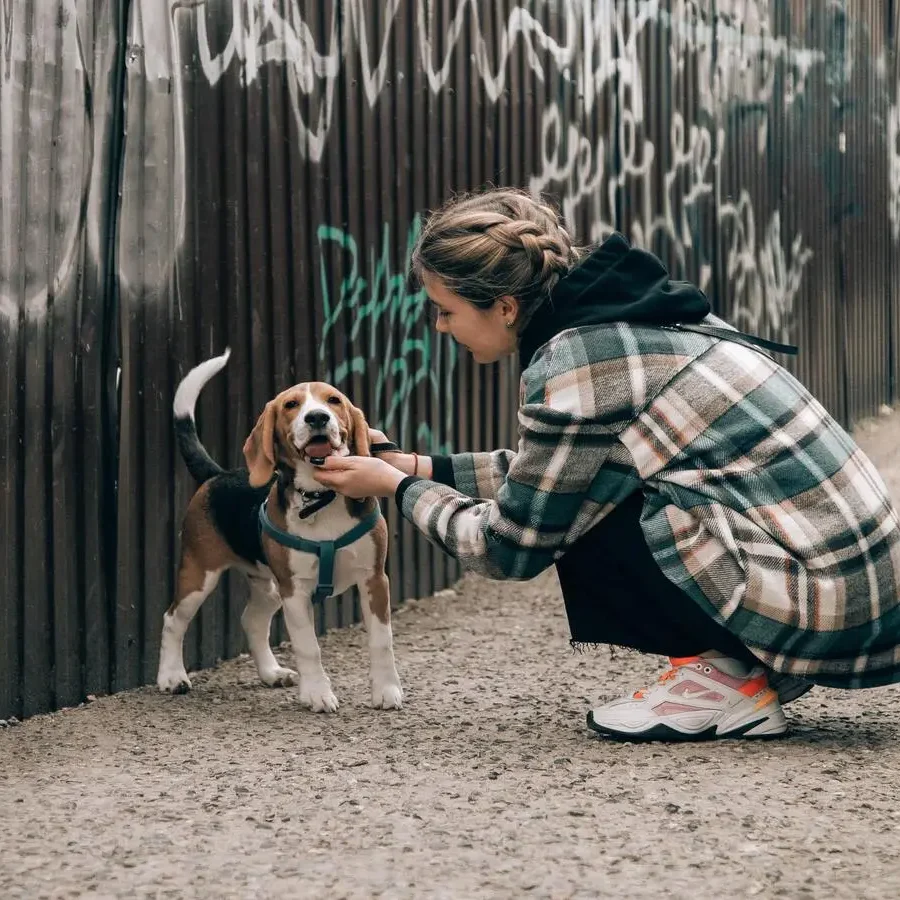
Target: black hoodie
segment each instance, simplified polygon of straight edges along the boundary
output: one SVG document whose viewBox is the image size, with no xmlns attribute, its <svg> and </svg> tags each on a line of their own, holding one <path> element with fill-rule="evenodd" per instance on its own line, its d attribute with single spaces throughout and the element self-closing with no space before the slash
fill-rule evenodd
<svg viewBox="0 0 900 900">
<path fill-rule="evenodd" d="M 793 348 L 722 328 L 700 325 L 711 311 L 711 305 L 702 290 L 688 282 L 671 280 L 663 263 L 649 251 L 630 246 L 622 234 L 614 233 L 591 252 L 556 285 L 548 301 L 540 306 L 522 332 L 519 342 L 520 363 L 523 369 L 528 366 L 537 350 L 562 331 L 575 327 L 616 322 L 653 325 L 675 326 L 721 338 L 736 339 L 783 352 L 796 352 Z"/>
</svg>

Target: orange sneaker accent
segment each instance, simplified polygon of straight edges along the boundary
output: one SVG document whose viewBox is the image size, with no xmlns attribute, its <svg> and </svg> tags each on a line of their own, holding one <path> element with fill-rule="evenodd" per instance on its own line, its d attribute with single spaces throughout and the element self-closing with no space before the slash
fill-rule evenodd
<svg viewBox="0 0 900 900">
<path fill-rule="evenodd" d="M 761 691 L 765 690 L 768 686 L 768 681 L 765 674 L 761 674 L 755 678 L 746 681 L 738 690 L 743 694 L 749 697 L 752 697 Z"/>
<path fill-rule="evenodd" d="M 676 668 L 681 666 L 693 664 L 701 657 L 698 656 L 691 656 L 687 657 L 669 657 L 670 664 Z"/>
<path fill-rule="evenodd" d="M 757 702 L 754 708 L 757 710 L 761 709 L 773 701 L 777 700 L 778 696 L 776 692 L 769 687 L 763 694 Z"/>
<path fill-rule="evenodd" d="M 657 684 L 662 684 L 676 677 L 678 673 L 678 668 L 674 661 L 670 658 L 670 662 L 672 662 L 673 667 L 661 674 L 657 680 Z M 639 700 L 643 700 L 647 689 L 641 689 L 633 693 L 633 699 Z"/>
</svg>

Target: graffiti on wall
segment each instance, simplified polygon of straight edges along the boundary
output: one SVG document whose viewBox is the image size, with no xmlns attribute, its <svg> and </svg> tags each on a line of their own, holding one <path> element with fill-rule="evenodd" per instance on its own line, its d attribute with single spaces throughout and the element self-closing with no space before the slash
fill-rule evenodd
<svg viewBox="0 0 900 900">
<path fill-rule="evenodd" d="M 454 57 L 462 38 L 473 28 L 471 63 L 491 102 L 496 100 L 505 86 L 510 61 L 521 39 L 528 66 L 541 73 L 545 54 L 552 58 L 558 71 L 576 61 L 579 13 L 592 4 L 567 0 L 559 5 L 570 43 L 558 44 L 525 6 L 511 9 L 499 38 L 499 49 L 494 52 L 495 36 L 484 33 L 483 16 L 476 0 L 458 0 L 446 31 L 434 3 L 423 0 L 382 0 L 378 18 L 382 32 L 371 47 L 366 22 L 372 4 L 367 0 L 346 0 L 322 4 L 325 21 L 318 30 L 313 27 L 306 4 L 293 0 L 278 4 L 268 0 L 231 0 L 229 33 L 224 42 L 213 40 L 210 19 L 219 18 L 221 8 L 203 0 L 175 0 L 195 10 L 200 64 L 209 83 L 215 85 L 232 65 L 238 65 L 242 84 L 252 85 L 268 62 L 283 64 L 302 151 L 312 161 L 320 160 L 335 119 L 336 82 L 348 53 L 356 53 L 363 95 L 370 108 L 375 105 L 391 73 L 391 35 L 398 15 L 408 16 L 415 25 L 418 55 L 416 63 L 421 66 L 431 91 L 437 95 L 449 82 L 454 72 Z M 435 48 L 439 42 L 447 46 L 442 59 L 435 59 Z M 300 98 L 315 99 L 307 113 Z M 317 41 L 315 30 L 325 33 L 324 42 Z"/>
<path fill-rule="evenodd" d="M 665 247 L 679 269 L 709 286 L 713 253 L 699 223 L 713 209 L 727 255 L 723 262 L 734 312 L 745 327 L 790 330 L 794 307 L 812 251 L 799 228 L 788 231 L 782 210 L 757 211 L 746 185 L 722 183 L 737 116 L 752 120 L 760 161 L 766 152 L 772 112 L 790 115 L 805 95 L 812 73 L 825 66 L 826 80 L 837 92 L 850 76 L 855 58 L 852 41 L 833 58 L 774 32 L 774 0 L 633 0 L 561 0 L 553 4 L 515 4 L 501 17 L 487 15 L 477 0 L 459 0 L 442 11 L 427 0 L 380 0 L 377 33 L 372 33 L 372 8 L 365 0 L 334 0 L 312 9 L 298 0 L 134 0 L 128 25 L 126 62 L 130 86 L 143 105 L 129 111 L 117 249 L 119 283 L 146 298 L 162 297 L 184 246 L 189 192 L 185 183 L 187 92 L 185 73 L 193 64 L 210 87 L 231 71 L 247 89 L 259 82 L 266 67 L 280 68 L 299 141 L 294 149 L 310 164 L 318 163 L 341 118 L 335 102 L 338 80 L 352 55 L 354 77 L 364 103 L 372 110 L 402 66 L 418 66 L 433 96 L 453 87 L 460 53 L 468 53 L 467 77 L 478 78 L 488 104 L 500 98 L 515 62 L 544 82 L 552 99 L 542 111 L 539 163 L 527 182 L 532 191 L 559 195 L 566 218 L 588 222 L 587 240 L 598 240 L 617 226 L 644 247 Z M 9 241 L 0 245 L 0 316 L 14 322 L 23 304 L 27 316 L 41 317 L 74 270 L 81 235 L 87 223 L 89 247 L 99 242 L 85 198 L 92 178 L 94 135 L 85 99 L 88 77 L 75 0 L 40 5 L 30 20 L 19 5 L 3 0 L 0 17 L 0 231 L 25 231 L 24 256 Z M 657 87 L 650 83 L 648 47 L 666 46 L 674 97 L 691 95 L 696 104 L 690 112 L 667 100 L 668 129 L 650 128 Z M 900 242 L 900 101 L 896 96 L 884 123 L 892 234 Z M 54 178 L 21 179 L 12 168 L 24 153 L 37 161 L 52 148 Z M 51 67 L 26 66 L 27 48 L 37 45 L 60 50 Z M 394 33 L 402 16 L 413 58 L 398 60 Z M 23 148 L 21 123 L 28 116 L 31 146 Z M 665 33 L 664 45 L 648 39 L 651 29 Z"/>
<path fill-rule="evenodd" d="M 351 53 L 367 106 L 374 107 L 392 72 L 391 32 L 401 14 L 415 25 L 417 59 L 431 93 L 438 94 L 452 82 L 456 54 L 470 49 L 470 76 L 479 78 L 488 102 L 496 101 L 506 86 L 511 60 L 520 58 L 539 79 L 560 84 L 576 102 L 575 115 L 558 100 L 541 111 L 541 166 L 529 179 L 530 190 L 560 195 L 564 214 L 571 222 L 587 207 L 590 241 L 597 241 L 616 227 L 617 199 L 629 192 L 643 199 L 628 211 L 625 229 L 636 243 L 653 248 L 663 241 L 682 271 L 695 271 L 702 287 L 709 287 L 711 250 L 697 247 L 699 208 L 713 201 L 730 250 L 726 265 L 737 313 L 746 327 L 761 327 L 765 318 L 779 332 L 788 327 L 804 269 L 812 254 L 801 233 L 785 234 L 777 211 L 761 222 L 745 190 L 735 199 L 726 196 L 721 183 L 722 161 L 729 141 L 728 117 L 737 108 L 753 109 L 759 155 L 765 154 L 770 112 L 778 90 L 780 108 L 789 111 L 804 92 L 811 72 L 826 60 L 823 50 L 806 48 L 772 33 L 771 0 L 675 0 L 666 7 L 656 0 L 634 2 L 563 0 L 548 14 L 557 17 L 552 35 L 537 12 L 520 5 L 510 9 L 497 34 L 489 33 L 483 9 L 471 0 L 458 0 L 447 21 L 438 21 L 434 5 L 423 0 L 383 0 L 375 39 L 366 30 L 366 4 L 359 0 L 329 4 L 316 29 L 297 0 L 280 3 L 232 0 L 229 26 L 213 29 L 210 18 L 219 15 L 203 0 L 192 0 L 201 68 L 212 85 L 235 65 L 245 86 L 254 83 L 267 63 L 284 65 L 301 151 L 312 162 L 320 160 L 335 121 L 335 89 L 342 67 Z M 679 108 L 672 108 L 666 147 L 658 147 L 646 132 L 647 109 L 653 105 L 653 86 L 647 83 L 644 34 L 650 28 L 666 29 L 673 76 L 695 73 L 699 114 L 690 122 Z M 584 126 L 613 91 L 617 123 L 599 134 L 585 132 Z M 617 151 L 615 171 L 610 168 L 613 146 Z"/>
<path fill-rule="evenodd" d="M 577 122 L 565 123 L 564 112 L 556 102 L 547 107 L 542 118 L 542 168 L 531 177 L 530 190 L 558 192 L 566 219 L 575 220 L 582 206 L 587 206 L 591 241 L 598 241 L 618 226 L 637 244 L 652 248 L 664 244 L 676 260 L 681 275 L 694 270 L 702 288 L 708 289 L 711 276 L 711 252 L 698 245 L 700 207 L 712 201 L 729 249 L 725 267 L 735 299 L 735 312 L 744 327 L 759 328 L 766 312 L 777 311 L 777 331 L 788 321 L 805 265 L 812 256 L 800 233 L 790 236 L 789 263 L 785 266 L 785 250 L 771 245 L 782 238 L 779 213 L 774 212 L 762 235 L 756 235 L 756 216 L 749 194 L 743 189 L 735 202 L 727 197 L 722 184 L 723 160 L 729 146 L 729 118 L 737 108 L 751 109 L 757 122 L 757 153 L 764 158 L 768 121 L 776 86 L 775 72 L 781 67 L 784 108 L 788 110 L 803 93 L 812 69 L 824 61 L 823 52 L 795 46 L 771 35 L 768 2 L 717 3 L 715 16 L 708 15 L 709 3 L 680 0 L 667 12 L 657 3 L 635 4 L 632 14 L 614 4 L 597 4 L 591 30 L 595 40 L 582 51 L 586 59 L 609 58 L 618 61 L 615 67 L 599 65 L 578 83 L 578 96 L 584 96 L 586 118 L 601 88 L 614 81 L 617 126 L 610 126 L 610 138 L 591 139 L 580 132 Z M 678 107 L 671 109 L 667 146 L 659 147 L 646 132 L 648 107 L 653 106 L 653 87 L 645 82 L 645 62 L 640 55 L 642 33 L 652 25 L 668 30 L 671 69 L 676 80 L 694 74 L 698 109 L 695 121 L 688 121 Z M 628 210 L 625 223 L 616 225 L 617 200 L 628 193 L 641 199 Z M 615 173 L 604 171 L 613 143 L 618 150 Z"/>
<path fill-rule="evenodd" d="M 734 297 L 734 325 L 757 332 L 766 323 L 772 334 L 782 341 L 790 341 L 794 323 L 794 303 L 800 289 L 804 267 L 812 257 L 812 251 L 803 244 L 802 232 L 795 235 L 789 249 L 785 251 L 781 230 L 781 214 L 777 209 L 771 215 L 762 240 L 758 241 L 753 204 L 744 190 L 737 201 L 722 204 L 719 221 L 727 224 L 728 245 L 725 266 Z"/>
<path fill-rule="evenodd" d="M 354 349 L 325 374 L 324 379 L 339 387 L 347 385 L 352 375 L 369 376 L 373 359 L 382 361 L 378 367 L 367 412 L 373 424 L 396 437 L 402 447 L 426 447 L 430 453 L 450 453 L 451 441 L 432 430 L 432 425 L 424 421 L 413 427 L 414 396 L 422 385 L 430 393 L 433 408 L 445 411 L 441 429 L 446 437 L 451 435 L 454 409 L 453 386 L 457 355 L 455 344 L 432 330 L 426 311 L 425 290 L 410 291 L 407 276 L 409 258 L 422 223 L 416 217 L 407 235 L 405 263 L 400 271 L 394 271 L 391 228 L 384 226 L 381 243 L 363 256 L 354 236 L 341 228 L 324 225 L 318 229 L 320 278 L 323 302 L 323 319 L 320 359 L 327 365 L 329 340 L 342 322 L 348 325 L 350 344 Z M 339 250 L 340 265 L 335 272 L 328 263 L 333 247 Z"/>
</svg>

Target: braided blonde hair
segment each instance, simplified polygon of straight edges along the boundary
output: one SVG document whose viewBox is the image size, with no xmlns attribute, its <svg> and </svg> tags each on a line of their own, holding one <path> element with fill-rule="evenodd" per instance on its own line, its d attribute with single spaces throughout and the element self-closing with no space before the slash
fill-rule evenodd
<svg viewBox="0 0 900 900">
<path fill-rule="evenodd" d="M 437 277 L 452 291 L 481 309 L 488 309 L 499 297 L 512 296 L 519 302 L 518 325 L 520 329 L 547 298 L 559 280 L 575 265 L 580 255 L 558 213 L 547 204 L 522 191 L 502 187 L 453 199 L 429 217 L 413 249 L 411 260 L 411 276 L 416 284 L 421 285 L 423 273 L 427 272 Z"/>
</svg>

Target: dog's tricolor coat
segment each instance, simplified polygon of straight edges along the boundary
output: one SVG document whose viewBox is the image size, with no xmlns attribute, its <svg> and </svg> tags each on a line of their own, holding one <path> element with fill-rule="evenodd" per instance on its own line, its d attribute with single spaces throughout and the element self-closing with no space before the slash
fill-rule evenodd
<svg viewBox="0 0 900 900">
<path fill-rule="evenodd" d="M 175 599 L 164 617 L 157 684 L 162 691 L 181 693 L 191 688 L 183 663 L 183 636 L 197 611 L 227 568 L 239 569 L 248 576 L 252 590 L 241 620 L 260 679 L 271 687 L 299 683 L 301 703 L 316 711 L 334 712 L 339 705 L 323 666 L 315 632 L 311 598 L 317 587 L 319 562 L 315 555 L 290 549 L 259 528 L 259 508 L 267 500 L 267 515 L 275 529 L 311 541 L 338 540 L 377 508 L 375 498 L 354 502 L 325 491 L 313 477 L 313 460 L 329 455 L 369 455 L 369 429 L 361 411 L 331 385 L 317 382 L 298 384 L 275 397 L 266 406 L 243 448 L 247 469 L 225 471 L 212 459 L 199 441 L 194 420 L 195 401 L 204 385 L 228 363 L 228 351 L 193 368 L 179 385 L 173 404 L 178 445 L 190 472 L 200 484 L 189 505 L 183 522 L 181 556 Z M 333 576 L 334 595 L 357 585 L 369 641 L 373 706 L 383 708 L 400 708 L 403 695 L 393 656 L 389 585 L 385 570 L 388 528 L 380 516 L 374 528 L 350 545 L 336 551 Z M 280 666 L 269 645 L 270 620 L 282 605 L 299 673 Z"/>
</svg>

